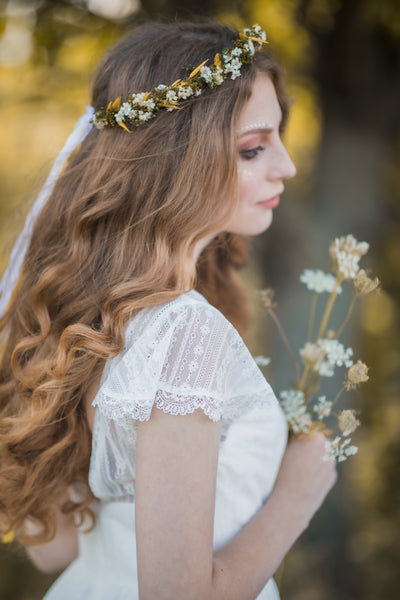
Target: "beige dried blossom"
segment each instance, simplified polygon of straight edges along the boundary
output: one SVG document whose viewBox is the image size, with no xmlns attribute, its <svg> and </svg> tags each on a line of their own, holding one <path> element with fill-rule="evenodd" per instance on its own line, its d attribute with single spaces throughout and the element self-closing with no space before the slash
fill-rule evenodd
<svg viewBox="0 0 400 600">
<path fill-rule="evenodd" d="M 266 289 L 262 290 L 259 291 L 259 295 L 262 303 L 264 307 L 268 310 L 273 310 L 276 306 L 276 302 L 273 301 L 274 297 L 274 291 L 271 287 Z"/>
<path fill-rule="evenodd" d="M 356 412 L 351 409 L 346 409 L 348 410 L 343 410 L 340 414 L 338 418 L 338 424 L 340 429 L 344 436 L 348 436 L 349 435 L 356 430 L 356 428 L 360 425 L 360 421 L 356 417 Z"/>
<path fill-rule="evenodd" d="M 347 374 L 346 389 L 349 390 L 355 388 L 359 384 L 368 381 L 369 378 L 368 373 L 368 368 L 366 364 L 359 360 L 355 364 L 350 367 Z"/>
<path fill-rule="evenodd" d="M 331 243 L 329 251 L 330 256 L 333 263 L 334 271 L 340 279 L 349 280 L 355 278 L 359 270 L 359 261 L 362 256 L 368 252 L 369 244 L 365 242 L 359 242 L 350 234 L 348 235 L 337 238 Z"/>
<path fill-rule="evenodd" d="M 361 269 L 357 274 L 354 280 L 355 290 L 358 295 L 365 295 L 370 293 L 376 290 L 378 290 L 380 283 L 379 279 L 377 277 L 373 279 L 369 278 L 365 270 Z"/>
<path fill-rule="evenodd" d="M 316 344 L 314 343 L 306 342 L 304 348 L 300 350 L 300 354 L 303 362 L 305 366 L 308 366 L 318 371 L 318 369 L 323 360 L 325 356 L 325 350 Z"/>
</svg>

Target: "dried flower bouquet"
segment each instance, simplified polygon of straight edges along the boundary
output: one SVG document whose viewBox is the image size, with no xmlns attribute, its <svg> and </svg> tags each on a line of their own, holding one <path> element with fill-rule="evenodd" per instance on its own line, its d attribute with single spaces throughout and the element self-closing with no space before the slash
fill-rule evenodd
<svg viewBox="0 0 400 600">
<path fill-rule="evenodd" d="M 358 242 L 351 234 L 335 239 L 330 246 L 329 253 L 332 263 L 332 273 L 327 273 L 321 270 L 305 270 L 299 278 L 313 294 L 311 302 L 307 341 L 299 351 L 302 367 L 295 359 L 281 324 L 275 310 L 276 305 L 273 300 L 274 291 L 269 289 L 259 292 L 263 305 L 275 323 L 288 353 L 293 367 L 294 375 L 293 385 L 288 389 L 280 392 L 280 401 L 288 423 L 290 434 L 296 436 L 307 434 L 314 430 L 324 431 L 328 438 L 325 459 L 332 455 L 339 463 L 357 452 L 357 447 L 351 444 L 350 434 L 354 432 L 360 423 L 354 409 L 344 409 L 337 413 L 332 409 L 344 391 L 356 388 L 359 384 L 368 381 L 368 367 L 360 360 L 353 364 L 353 350 L 339 342 L 339 338 L 349 320 L 358 297 L 379 290 L 380 283 L 378 278 L 371 279 L 364 270 L 359 267 L 360 258 L 368 252 L 369 244 L 365 242 Z M 344 321 L 337 331 L 327 330 L 333 307 L 338 296 L 342 291 L 342 284 L 348 281 L 353 282 L 354 294 Z M 333 400 L 327 400 L 326 395 L 319 395 L 320 386 L 324 377 L 333 377 L 336 367 L 343 367 L 347 369 L 346 376 L 340 389 Z M 315 315 L 318 296 L 324 293 L 329 293 L 316 336 L 312 338 L 315 327 Z M 332 431 L 326 426 L 324 419 L 335 416 L 340 434 L 332 438 Z M 269 359 L 259 355 L 256 360 L 260 367 L 269 364 Z"/>
</svg>

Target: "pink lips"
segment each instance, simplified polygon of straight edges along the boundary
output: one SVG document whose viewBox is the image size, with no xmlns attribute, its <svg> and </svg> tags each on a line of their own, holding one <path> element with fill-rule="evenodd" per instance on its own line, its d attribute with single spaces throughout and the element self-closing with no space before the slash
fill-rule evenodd
<svg viewBox="0 0 400 600">
<path fill-rule="evenodd" d="M 268 208 L 272 209 L 278 206 L 278 205 L 280 201 L 280 195 L 277 195 L 267 200 L 257 203 L 257 204 L 266 208 Z"/>
</svg>

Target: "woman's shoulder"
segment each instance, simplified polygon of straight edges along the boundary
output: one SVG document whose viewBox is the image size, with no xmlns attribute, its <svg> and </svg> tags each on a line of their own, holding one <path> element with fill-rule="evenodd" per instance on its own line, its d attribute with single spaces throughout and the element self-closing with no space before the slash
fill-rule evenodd
<svg viewBox="0 0 400 600">
<path fill-rule="evenodd" d="M 125 333 L 126 337 L 125 350 L 142 340 L 153 338 L 153 344 L 163 340 L 171 329 L 179 330 L 190 327 L 192 329 L 196 328 L 205 331 L 209 328 L 216 328 L 221 331 L 236 331 L 234 327 L 217 308 L 210 304 L 204 296 L 192 289 L 165 303 L 142 309 L 128 322 Z"/>
</svg>

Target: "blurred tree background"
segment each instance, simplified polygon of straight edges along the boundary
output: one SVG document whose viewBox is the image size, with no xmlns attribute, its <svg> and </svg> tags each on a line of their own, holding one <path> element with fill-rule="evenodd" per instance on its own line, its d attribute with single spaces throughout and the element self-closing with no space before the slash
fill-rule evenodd
<svg viewBox="0 0 400 600">
<path fill-rule="evenodd" d="M 329 240 L 348 232 L 372 245 L 364 264 L 382 279 L 382 293 L 365 297 L 344 339 L 370 367 L 370 381 L 348 401 L 360 411 L 363 425 L 353 437 L 360 452 L 340 469 L 338 482 L 307 531 L 290 552 L 276 575 L 283 600 L 393 600 L 399 596 L 400 526 L 400 343 L 400 179 L 398 171 L 400 155 L 400 3 L 396 0 L 150 0 L 41 0 L 0 2 L 0 96 L 1 118 L 0 155 L 0 207 L 1 271 L 36 191 L 87 102 L 93 69 L 104 51 L 129 29 L 148 18 L 208 16 L 241 27 L 257 22 L 266 30 L 275 56 L 285 65 L 293 109 L 285 140 L 298 168 L 298 175 L 290 184 L 270 230 L 254 242 L 253 260 L 245 275 L 252 288 L 272 286 L 276 291 L 278 310 L 294 348 L 304 343 L 308 301 L 298 277 L 304 268 L 327 268 Z M 0 600 L 40 600 L 54 578 L 39 573 L 29 564 L 22 549 L 15 544 L 0 546 Z M 272 327 L 264 320 L 254 301 L 256 320 L 248 339 L 251 350 L 273 357 L 266 373 L 276 391 L 288 385 L 288 363 Z M 344 300 L 336 317 L 339 323 L 346 309 Z"/>
</svg>

